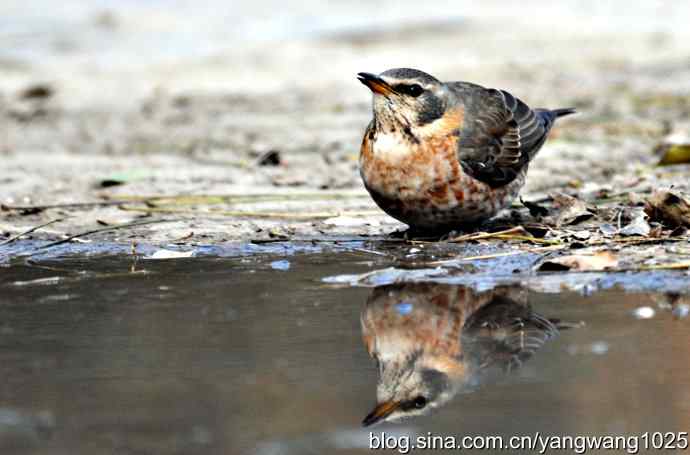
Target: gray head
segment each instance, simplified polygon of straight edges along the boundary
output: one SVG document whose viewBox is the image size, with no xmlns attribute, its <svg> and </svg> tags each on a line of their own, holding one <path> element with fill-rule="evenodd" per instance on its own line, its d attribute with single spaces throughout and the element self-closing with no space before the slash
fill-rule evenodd
<svg viewBox="0 0 690 455">
<path fill-rule="evenodd" d="M 377 406 L 363 419 L 363 426 L 369 426 L 383 421 L 390 422 L 426 414 L 432 410 L 448 402 L 457 393 L 459 386 L 458 378 L 452 378 L 447 373 L 426 365 L 425 359 L 418 357 L 398 363 L 394 361 L 381 365 L 380 378 L 377 388 Z"/>
<path fill-rule="evenodd" d="M 442 117 L 449 103 L 450 92 L 444 84 L 432 76 L 419 70 L 407 68 L 397 68 L 388 70 L 378 75 L 367 73 L 359 73 L 357 78 L 373 92 L 373 107 L 376 120 L 385 131 L 398 128 L 418 129 Z"/>
<path fill-rule="evenodd" d="M 375 406 L 362 423 L 367 426 L 386 421 L 393 421 L 425 414 L 447 403 L 464 385 L 468 377 L 460 336 L 465 313 L 460 299 L 465 299 L 465 295 L 454 287 L 432 283 L 398 283 L 374 288 L 361 314 L 363 340 L 368 352 L 376 361 L 379 370 Z"/>
</svg>

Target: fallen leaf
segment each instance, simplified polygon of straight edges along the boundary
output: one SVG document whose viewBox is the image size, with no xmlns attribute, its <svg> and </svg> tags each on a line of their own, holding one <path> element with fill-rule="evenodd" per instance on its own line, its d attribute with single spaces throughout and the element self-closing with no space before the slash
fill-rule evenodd
<svg viewBox="0 0 690 455">
<path fill-rule="evenodd" d="M 605 223 L 601 225 L 600 225 L 599 229 L 602 234 L 607 237 L 611 237 L 616 235 L 618 232 L 618 228 L 617 228 L 613 225 L 609 223 Z"/>
<path fill-rule="evenodd" d="M 690 227 L 690 198 L 679 192 L 672 192 L 668 190 L 657 190 L 648 199 L 644 210 L 651 220 L 660 222 L 670 227 L 685 226 Z"/>
<path fill-rule="evenodd" d="M 537 268 L 538 271 L 601 271 L 617 267 L 618 263 L 618 258 L 609 252 L 600 252 L 590 255 L 569 255 L 547 260 L 540 264 Z"/>
<path fill-rule="evenodd" d="M 550 232 L 550 228 L 547 226 L 542 224 L 528 223 L 522 226 L 528 233 L 537 238 L 543 238 Z"/>
<path fill-rule="evenodd" d="M 649 224 L 646 220 L 644 212 L 638 212 L 631 222 L 624 227 L 618 233 L 623 236 L 647 236 L 651 233 L 651 228 Z"/>
<path fill-rule="evenodd" d="M 558 193 L 551 196 L 554 203 L 554 213 L 549 217 L 552 223 L 557 226 L 577 224 L 594 216 L 594 209 L 590 207 L 582 200 L 565 194 Z"/>
<path fill-rule="evenodd" d="M 572 233 L 572 235 L 575 239 L 583 241 L 587 240 L 591 237 L 591 233 L 589 231 L 583 230 L 581 231 L 576 231 Z"/>
<path fill-rule="evenodd" d="M 655 153 L 661 156 L 658 165 L 663 166 L 668 165 L 685 164 L 690 163 L 690 143 L 685 143 L 683 144 L 661 144 L 655 149 Z"/>
<path fill-rule="evenodd" d="M 531 216 L 538 218 L 549 215 L 548 209 L 534 202 L 526 201 L 520 198 L 520 202 L 529 210 Z"/>
</svg>

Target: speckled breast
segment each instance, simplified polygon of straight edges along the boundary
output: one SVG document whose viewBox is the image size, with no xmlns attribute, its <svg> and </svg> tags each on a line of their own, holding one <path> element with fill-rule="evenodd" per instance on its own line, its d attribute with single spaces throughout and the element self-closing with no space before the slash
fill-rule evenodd
<svg viewBox="0 0 690 455">
<path fill-rule="evenodd" d="M 457 158 L 457 136 L 452 134 L 424 141 L 409 141 L 394 143 L 387 139 L 383 140 L 370 129 L 365 135 L 360 153 L 360 170 L 365 186 L 378 206 L 388 214 L 413 228 L 428 230 L 457 227 L 486 220 L 508 205 L 517 195 L 524 182 L 527 166 L 510 184 L 495 189 L 464 172 Z"/>
</svg>

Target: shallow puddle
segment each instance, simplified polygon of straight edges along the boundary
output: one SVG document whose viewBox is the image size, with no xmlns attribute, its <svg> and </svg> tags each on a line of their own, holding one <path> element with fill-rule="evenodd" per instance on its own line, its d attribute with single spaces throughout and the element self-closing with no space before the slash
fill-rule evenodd
<svg viewBox="0 0 690 455">
<path fill-rule="evenodd" d="M 687 296 L 646 292 L 628 293 L 622 290 L 540 293 L 513 284 L 475 290 L 452 283 L 390 284 L 374 287 L 351 287 L 332 277 L 371 272 L 372 259 L 357 252 L 333 254 L 258 255 L 241 258 L 199 258 L 133 261 L 129 256 L 52 259 L 0 268 L 0 449 L 1 453 L 84 454 L 250 453 L 273 454 L 367 453 L 371 434 L 463 436 L 468 435 L 634 435 L 657 431 L 687 431 L 690 427 L 690 322 Z M 393 412 L 378 410 L 382 421 L 406 412 L 424 415 L 364 428 L 361 423 L 377 403 L 377 383 L 382 375 L 378 401 L 402 404 Z M 423 409 L 413 407 L 418 394 L 426 397 Z M 367 347 L 379 355 L 379 367 L 368 354 Z"/>
</svg>

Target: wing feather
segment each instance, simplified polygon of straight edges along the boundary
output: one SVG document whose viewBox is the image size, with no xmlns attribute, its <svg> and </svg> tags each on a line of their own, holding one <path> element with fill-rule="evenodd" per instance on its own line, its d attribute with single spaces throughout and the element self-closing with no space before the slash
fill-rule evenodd
<svg viewBox="0 0 690 455">
<path fill-rule="evenodd" d="M 505 90 L 487 89 L 473 84 L 459 83 L 449 84 L 465 105 L 465 124 L 460 132 L 460 139 L 458 149 L 458 158 L 464 170 L 473 177 L 494 187 L 500 187 L 513 181 L 528 164 L 543 144 L 555 118 L 554 111 L 539 109 L 534 110 L 522 101 Z"/>
</svg>

